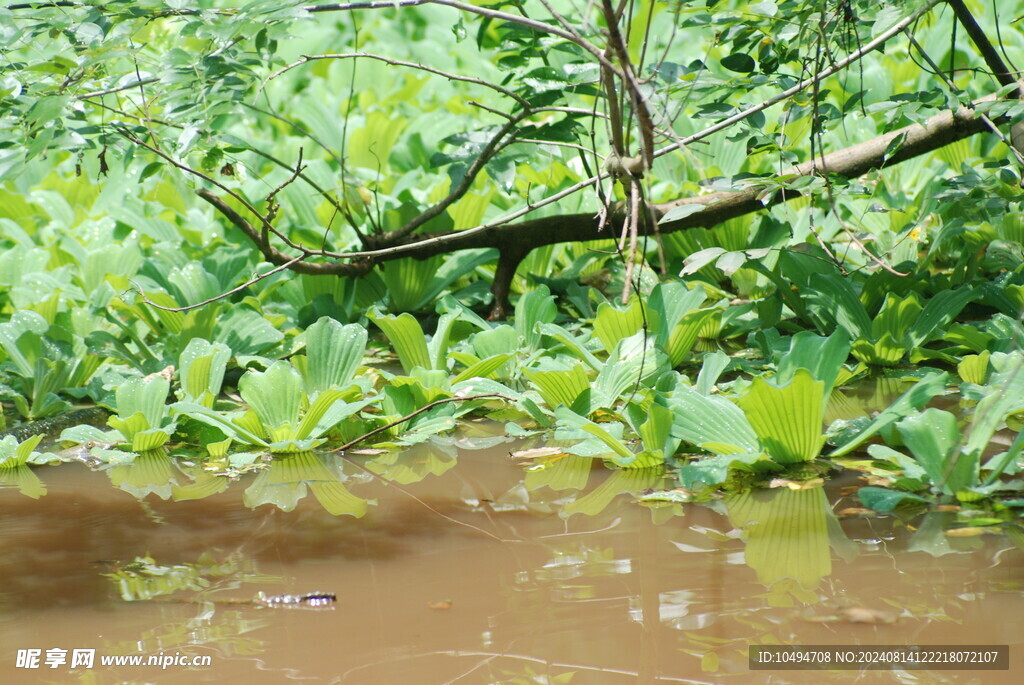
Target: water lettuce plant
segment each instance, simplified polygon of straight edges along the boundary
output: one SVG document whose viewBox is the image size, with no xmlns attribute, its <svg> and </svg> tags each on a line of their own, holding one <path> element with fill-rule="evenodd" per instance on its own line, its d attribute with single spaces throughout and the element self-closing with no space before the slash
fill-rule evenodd
<svg viewBox="0 0 1024 685">
<path fill-rule="evenodd" d="M 731 398 L 711 392 L 716 375 L 724 368 L 720 362 L 717 367 L 705 366 L 711 373 L 693 386 L 679 383 L 667 400 L 673 412 L 672 434 L 684 442 L 712 455 L 695 460 L 683 467 L 681 473 L 685 485 L 713 485 L 724 481 L 732 465 L 761 463 L 791 466 L 807 463 L 819 457 L 825 440 L 823 421 L 825 406 L 849 352 L 849 342 L 844 333 L 840 331 L 825 339 L 805 331 L 790 339 L 788 349 L 776 359 L 776 373 L 756 376 L 745 390 Z"/>
<path fill-rule="evenodd" d="M 7 322 L 0 323 L 0 349 L 4 351 L 5 360 L 0 367 L 7 370 L 13 378 L 12 387 L 6 393 L 0 385 L 0 396 L 9 398 L 22 416 L 31 420 L 43 418 L 68 410 L 70 403 L 60 397 L 61 392 L 85 385 L 102 364 L 102 357 L 88 354 L 83 340 L 63 328 L 51 325 L 44 316 L 33 310 L 22 310 L 14 313 Z"/>
<path fill-rule="evenodd" d="M 41 479 L 29 468 L 28 464 L 39 464 L 48 463 L 54 460 L 52 456 L 39 453 L 35 449 L 42 439 L 43 435 L 37 435 L 20 442 L 12 436 L 6 436 L 0 439 L 0 486 L 16 487 L 22 494 L 37 499 L 46 493 L 46 488 Z"/>
<path fill-rule="evenodd" d="M 831 273 L 810 275 L 804 295 L 810 314 L 832 330 L 837 327 L 845 331 L 852 341 L 851 352 L 856 358 L 871 366 L 894 366 L 937 336 L 940 329 L 952 321 L 966 305 L 979 296 L 970 286 L 940 291 L 932 296 L 922 305 L 922 295 L 912 291 L 902 295 L 892 292 L 886 294 L 878 311 L 872 316 L 847 280 Z"/>
<path fill-rule="evenodd" d="M 170 388 L 170 382 L 165 376 L 155 375 L 147 378 L 134 377 L 123 381 L 117 388 L 115 394 L 115 414 L 108 419 L 107 423 L 113 430 L 105 432 L 93 426 L 83 425 L 71 427 L 61 432 L 61 440 L 80 444 L 92 441 L 99 445 L 125 444 L 133 454 L 155 450 L 163 446 L 175 432 L 177 425 L 166 403 Z M 93 448 L 94 454 L 104 454 L 105 447 Z"/>
<path fill-rule="evenodd" d="M 873 458 L 894 464 L 902 473 L 897 482 L 906 489 L 930 490 L 939 496 L 954 497 L 966 502 L 977 501 L 1002 488 L 1001 477 L 1020 473 L 1019 458 L 1024 447 L 1024 433 L 1019 432 L 1000 452 L 993 449 L 997 432 L 1004 429 L 1013 415 L 1024 412 L 1024 356 L 1017 352 L 1009 355 L 997 354 L 996 370 L 986 385 L 965 389 L 965 398 L 970 404 L 970 420 L 961 428 L 962 420 L 952 412 L 934 407 L 912 413 L 894 423 L 893 446 L 877 444 L 868 447 Z M 886 492 L 879 488 L 862 491 L 861 497 L 870 506 L 889 510 L 904 499 L 898 492 Z"/>
<path fill-rule="evenodd" d="M 183 401 L 197 403 L 208 408 L 212 407 L 220 392 L 228 362 L 232 355 L 231 348 L 219 343 L 212 343 L 202 338 L 192 338 L 179 356 L 178 371 L 180 386 L 177 396 Z"/>
<path fill-rule="evenodd" d="M 220 429 L 226 438 L 242 444 L 259 446 L 275 453 L 289 453 L 306 451 L 325 442 L 325 434 L 342 420 L 353 415 L 377 399 L 373 398 L 354 401 L 362 394 L 357 390 L 326 389 L 315 394 L 315 399 L 304 389 L 301 374 L 288 362 L 278 360 L 265 371 L 248 371 L 239 382 L 239 395 L 251 409 L 228 412 L 221 412 L 195 403 L 179 402 L 174 405 L 175 411 Z"/>
<path fill-rule="evenodd" d="M 363 327 L 354 324 L 344 325 L 325 316 L 306 329 L 303 342 L 306 354 L 294 356 L 290 362 L 282 360 L 274 362 L 264 371 L 248 370 L 238 382 L 239 394 L 248 408 L 225 412 L 213 408 L 212 387 L 220 385 L 227 348 L 193 340 L 183 355 L 183 388 L 184 400 L 171 405 L 174 411 L 218 429 L 225 440 L 262 447 L 274 453 L 303 452 L 323 443 L 325 434 L 340 422 L 377 401 L 376 397 L 365 398 L 368 388 L 353 381 L 366 349 L 367 335 Z M 214 441 L 214 451 L 221 453 L 228 443 Z M 195 402 L 197 395 L 208 402 Z"/>
</svg>

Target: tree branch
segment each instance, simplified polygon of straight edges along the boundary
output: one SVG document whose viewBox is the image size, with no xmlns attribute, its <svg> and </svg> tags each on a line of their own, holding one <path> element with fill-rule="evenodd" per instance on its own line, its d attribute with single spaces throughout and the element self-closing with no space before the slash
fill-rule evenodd
<svg viewBox="0 0 1024 685">
<path fill-rule="evenodd" d="M 962 0 L 945 0 L 951 7 L 958 20 L 963 26 L 980 53 L 996 79 L 1003 86 L 1016 84 L 1020 87 L 1017 75 L 1005 64 L 997 51 Z"/>
<path fill-rule="evenodd" d="M 456 250 L 487 247 L 498 248 L 503 257 L 491 288 L 495 297 L 492 319 L 509 311 L 508 288 L 518 263 L 531 249 L 557 243 L 598 240 L 604 237 L 598 232 L 600 218 L 590 212 L 541 218 L 513 224 L 489 225 L 469 230 L 432 235 L 411 236 L 400 244 L 363 255 L 381 261 L 407 256 L 421 259 Z M 955 112 L 943 112 L 926 120 L 784 170 L 777 179 L 788 179 L 817 174 L 833 174 L 853 179 L 873 169 L 880 169 L 938 149 L 949 144 L 987 130 L 985 122 L 968 107 L 961 107 Z M 658 226 L 662 234 L 699 227 L 710 227 L 800 196 L 798 192 L 778 188 L 778 180 L 768 179 L 746 190 L 712 193 L 652 206 L 655 216 L 659 218 L 672 209 L 684 205 L 700 205 L 700 209 L 691 215 Z M 904 144 L 888 157 L 886 153 L 893 140 L 901 137 Z M 641 235 L 653 235 L 654 227 L 641 223 Z M 622 222 L 623 218 L 621 205 L 609 220 Z M 993 99 L 989 96 L 972 104 Z"/>
<path fill-rule="evenodd" d="M 277 266 L 288 264 L 294 272 L 318 275 L 363 276 L 372 269 L 373 261 L 365 259 L 351 262 L 330 262 L 322 263 L 304 261 L 314 252 L 307 250 L 299 258 L 291 257 L 278 250 L 268 243 L 264 244 L 261 233 L 224 200 L 208 189 L 200 188 L 195 191 L 197 195 L 209 203 L 238 228 L 254 243 L 268 262 Z"/>
</svg>

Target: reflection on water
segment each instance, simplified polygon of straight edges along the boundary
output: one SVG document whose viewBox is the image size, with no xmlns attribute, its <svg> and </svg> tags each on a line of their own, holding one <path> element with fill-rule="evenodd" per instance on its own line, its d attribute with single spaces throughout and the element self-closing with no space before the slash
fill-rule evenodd
<svg viewBox="0 0 1024 685">
<path fill-rule="evenodd" d="M 456 453 L 420 445 L 400 456 L 384 455 L 367 470 L 335 456 L 297 455 L 228 488 L 195 470 L 187 479 L 166 455 L 153 455 L 115 472 L 93 472 L 78 464 L 35 470 L 46 485 L 45 497 L 30 499 L 11 487 L 0 491 L 0 682 L 115 683 L 127 682 L 364 683 L 615 683 L 826 682 L 983 683 L 1020 682 L 1024 649 L 1023 553 L 1002 535 L 948 538 L 938 511 L 913 521 L 834 515 L 853 502 L 832 503 L 824 490 L 781 488 L 725 497 L 706 506 L 667 501 L 645 506 L 618 492 L 660 487 L 660 475 L 639 469 L 605 473 L 580 457 L 566 457 L 544 470 L 528 471 L 508 458 L 508 446 Z M 748 672 L 748 645 L 779 644 L 1010 644 L 1015 672 Z M 95 668 L 16 669 L 18 649 L 97 649 Z M 99 666 L 100 655 L 209 655 L 210 667 Z M 335 593 L 335 610 L 286 611 L 252 600 L 260 593 L 271 596 Z M 153 597 L 147 601 L 124 602 L 125 577 L 132 578 L 130 597 Z"/>
</svg>

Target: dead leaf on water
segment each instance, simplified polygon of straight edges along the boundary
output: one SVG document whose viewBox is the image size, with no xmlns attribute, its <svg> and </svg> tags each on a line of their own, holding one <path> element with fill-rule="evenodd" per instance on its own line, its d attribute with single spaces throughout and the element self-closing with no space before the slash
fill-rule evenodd
<svg viewBox="0 0 1024 685">
<path fill-rule="evenodd" d="M 540 447 L 510 452 L 510 456 L 514 459 L 536 459 L 558 455 L 563 453 L 562 449 L 554 447 Z"/>
<path fill-rule="evenodd" d="M 849 507 L 838 511 L 837 515 L 841 517 L 873 516 L 877 513 L 871 509 L 860 507 Z"/>
<path fill-rule="evenodd" d="M 899 617 L 896 613 L 857 606 L 842 608 L 833 614 L 810 616 L 804 618 L 807 622 L 818 623 L 885 624 L 892 624 L 897 622 Z"/>
<path fill-rule="evenodd" d="M 795 491 L 807 490 L 821 487 L 824 483 L 823 478 L 815 478 L 804 481 L 798 481 L 782 478 L 775 478 L 768 485 L 769 488 L 778 488 L 785 487 Z"/>
<path fill-rule="evenodd" d="M 986 528 L 976 527 L 964 527 L 960 528 L 950 529 L 945 532 L 946 536 L 951 537 L 971 537 L 983 535 L 988 532 Z"/>
<path fill-rule="evenodd" d="M 887 611 L 871 609 L 866 607 L 853 606 L 845 608 L 839 611 L 839 616 L 846 622 L 851 623 L 874 624 L 891 624 L 896 622 L 898 618 L 896 614 Z"/>
<path fill-rule="evenodd" d="M 148 375 L 143 378 L 143 382 L 148 383 L 159 377 L 171 382 L 173 381 L 173 377 L 175 370 L 175 366 L 168 366 L 159 372 L 153 373 Z"/>
</svg>

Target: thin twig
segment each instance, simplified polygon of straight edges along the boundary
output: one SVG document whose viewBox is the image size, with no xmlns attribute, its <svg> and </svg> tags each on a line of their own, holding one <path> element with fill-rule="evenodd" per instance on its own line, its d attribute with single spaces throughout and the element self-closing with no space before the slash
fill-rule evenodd
<svg viewBox="0 0 1024 685">
<path fill-rule="evenodd" d="M 498 85 L 479 78 L 460 75 L 435 68 L 421 63 L 399 60 L 371 53 L 361 52 L 351 53 L 331 53 L 315 55 L 301 55 L 298 60 L 279 69 L 266 78 L 260 86 L 259 91 L 263 89 L 267 83 L 288 71 L 304 64 L 318 60 L 335 59 L 341 60 L 363 58 L 377 60 L 393 66 L 400 66 L 427 72 L 452 80 L 470 83 L 486 87 L 515 100 L 526 109 L 530 109 L 530 103 L 515 92 Z"/>
<path fill-rule="evenodd" d="M 474 100 L 468 100 L 466 104 L 488 112 L 498 116 L 508 121 L 513 121 L 514 116 L 500 110 L 492 108 Z"/>
<path fill-rule="evenodd" d="M 523 138 L 519 137 L 515 142 L 520 143 L 529 143 L 541 146 L 554 146 L 570 148 L 589 154 L 594 154 L 603 160 L 605 156 L 601 155 L 594 150 L 578 144 L 559 141 L 543 140 L 528 138 Z"/>
<path fill-rule="evenodd" d="M 300 146 L 297 160 L 292 174 L 268 194 L 264 201 L 268 204 L 267 223 L 272 222 L 277 212 L 278 205 L 275 200 L 276 195 L 297 179 L 305 167 L 302 166 L 303 148 Z"/>
<path fill-rule="evenodd" d="M 136 294 L 148 305 L 157 309 L 170 312 L 184 312 L 199 308 L 235 294 L 264 279 L 278 272 L 288 269 L 306 257 L 299 256 L 265 273 L 258 274 L 239 286 L 221 294 L 198 303 L 182 307 L 167 307 L 154 302 L 144 293 L 140 284 L 133 280 L 128 280 L 134 286 Z"/>
<path fill-rule="evenodd" d="M 487 393 L 478 395 L 464 396 L 458 396 L 441 399 L 431 402 L 403 417 L 362 435 L 347 443 L 337 448 L 330 450 L 330 452 L 343 452 L 349 449 L 353 446 L 369 438 L 404 422 L 436 406 L 450 402 L 457 401 L 464 401 L 487 398 L 498 398 L 507 400 L 513 402 L 513 398 L 497 393 Z"/>
<path fill-rule="evenodd" d="M 158 77 L 148 77 L 150 78 L 141 79 L 125 85 L 104 90 L 95 91 L 75 96 L 75 99 L 81 100 L 103 96 L 148 85 L 159 81 Z"/>
</svg>

